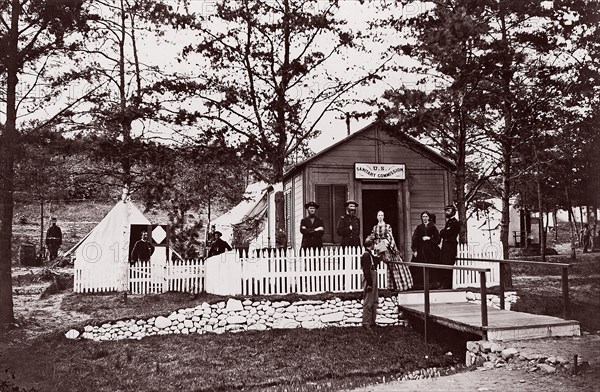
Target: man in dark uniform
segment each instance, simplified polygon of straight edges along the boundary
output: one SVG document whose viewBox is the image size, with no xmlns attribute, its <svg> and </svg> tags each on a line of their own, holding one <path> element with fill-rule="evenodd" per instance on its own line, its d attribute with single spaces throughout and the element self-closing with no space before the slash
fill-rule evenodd
<svg viewBox="0 0 600 392">
<path fill-rule="evenodd" d="M 150 260 L 151 256 L 155 249 L 153 244 L 148 241 L 148 233 L 144 231 L 141 234 L 141 239 L 136 242 L 133 248 L 130 260 L 130 263 L 133 264 L 136 262 L 141 261 L 145 262 Z"/>
<path fill-rule="evenodd" d="M 361 246 L 360 235 L 360 221 L 356 214 L 356 208 L 358 207 L 358 203 L 353 200 L 349 200 L 345 203 L 347 211 L 346 214 L 340 217 L 337 223 L 336 233 L 341 237 L 341 247 L 354 246 Z"/>
<path fill-rule="evenodd" d="M 454 265 L 456 260 L 458 240 L 457 240 L 460 230 L 460 223 L 454 216 L 456 213 L 456 208 L 452 205 L 447 205 L 444 209 L 447 220 L 444 228 L 440 232 L 440 236 L 442 239 L 441 257 L 440 264 L 449 265 Z M 452 288 L 452 270 L 438 270 L 441 286 L 441 288 Z"/>
<path fill-rule="evenodd" d="M 46 244 L 48 248 L 50 261 L 54 259 L 58 256 L 58 251 L 62 243 L 62 233 L 61 228 L 57 226 L 56 221 L 57 223 L 57 218 L 52 216 L 51 221 L 51 225 L 47 231 L 46 236 Z"/>
<path fill-rule="evenodd" d="M 231 246 L 225 241 L 221 239 L 222 233 L 218 231 L 214 231 L 214 237 L 215 239 L 212 244 L 208 253 L 208 257 L 224 253 L 224 252 L 232 250 Z"/>
<path fill-rule="evenodd" d="M 300 231 L 303 236 L 301 246 L 302 249 L 315 248 L 322 248 L 323 246 L 322 237 L 324 233 L 324 224 L 321 218 L 316 215 L 316 210 L 320 207 L 317 203 L 312 201 L 305 204 L 305 208 L 308 212 L 308 216 L 302 219 L 300 223 Z"/>
<path fill-rule="evenodd" d="M 377 269 L 379 262 L 379 258 L 373 254 L 373 241 L 370 236 L 365 239 L 365 250 L 361 258 L 361 268 L 363 272 L 363 302 L 362 325 L 365 329 L 370 329 L 376 325 L 377 310 L 379 301 L 378 298 Z"/>
</svg>

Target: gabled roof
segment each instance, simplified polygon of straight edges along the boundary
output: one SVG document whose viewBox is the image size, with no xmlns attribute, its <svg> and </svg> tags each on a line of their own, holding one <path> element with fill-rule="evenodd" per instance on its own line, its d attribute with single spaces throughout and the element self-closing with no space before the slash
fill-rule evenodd
<svg viewBox="0 0 600 392">
<path fill-rule="evenodd" d="M 393 132 L 395 137 L 406 147 L 437 163 L 451 171 L 456 171 L 456 166 L 451 160 L 419 141 L 415 138 L 399 130 L 393 126 L 383 121 L 379 120 L 373 122 L 343 139 L 337 142 L 314 155 L 295 165 L 284 173 L 283 179 L 284 181 L 291 176 L 302 170 L 308 164 L 317 158 L 342 145 L 366 132 L 374 127 L 379 126 L 390 133 Z"/>
</svg>

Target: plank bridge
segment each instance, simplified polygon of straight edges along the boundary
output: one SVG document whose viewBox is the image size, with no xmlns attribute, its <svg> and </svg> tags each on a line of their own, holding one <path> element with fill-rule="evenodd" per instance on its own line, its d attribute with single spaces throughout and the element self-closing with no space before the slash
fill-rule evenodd
<svg viewBox="0 0 600 392">
<path fill-rule="evenodd" d="M 546 263 L 530 261 L 475 259 L 467 259 L 473 261 L 496 262 L 500 264 L 500 309 L 487 306 L 487 296 L 486 273 L 490 272 L 489 268 L 437 265 L 422 263 L 400 263 L 416 267 L 423 268 L 424 292 L 399 293 L 398 300 L 400 309 L 405 313 L 423 320 L 424 324 L 425 340 L 427 340 L 429 323 L 434 323 L 464 332 L 480 335 L 485 340 L 500 340 L 504 341 L 559 336 L 580 336 L 579 322 L 569 319 L 570 309 L 568 287 L 568 270 L 569 264 L 557 263 Z M 562 268 L 562 284 L 563 318 L 507 310 L 505 304 L 505 293 L 504 268 L 506 264 L 542 265 L 549 267 Z M 465 293 L 451 290 L 440 290 L 430 291 L 429 286 L 429 269 L 447 269 L 475 271 L 479 274 L 481 300 L 479 304 L 465 302 Z"/>
</svg>

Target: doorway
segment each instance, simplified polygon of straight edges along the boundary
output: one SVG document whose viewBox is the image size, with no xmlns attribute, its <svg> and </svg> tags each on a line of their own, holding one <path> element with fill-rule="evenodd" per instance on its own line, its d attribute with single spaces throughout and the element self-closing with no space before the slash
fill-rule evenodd
<svg viewBox="0 0 600 392">
<path fill-rule="evenodd" d="M 399 239 L 398 205 L 398 192 L 396 189 L 390 190 L 363 190 L 362 193 L 362 220 L 363 240 L 371 233 L 373 228 L 377 223 L 377 212 L 380 210 L 384 212 L 385 218 L 385 222 L 391 225 L 393 236 L 397 246 L 400 246 Z"/>
</svg>

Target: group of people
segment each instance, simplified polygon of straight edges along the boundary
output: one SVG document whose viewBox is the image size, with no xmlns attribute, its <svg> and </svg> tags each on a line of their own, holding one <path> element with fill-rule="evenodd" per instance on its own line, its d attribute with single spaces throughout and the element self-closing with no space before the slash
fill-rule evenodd
<svg viewBox="0 0 600 392">
<path fill-rule="evenodd" d="M 394 292 L 403 291 L 413 288 L 424 288 L 422 267 L 410 267 L 397 263 L 403 261 L 402 256 L 395 242 L 391 225 L 385 222 L 385 215 L 383 211 L 378 211 L 376 224 L 364 241 L 365 251 L 361 257 L 361 266 L 363 273 L 364 300 L 363 305 L 363 325 L 367 327 L 374 326 L 378 301 L 377 269 L 381 261 L 388 265 L 387 287 Z M 450 265 L 455 264 L 460 224 L 455 217 L 456 209 L 452 204 L 444 208 L 446 220 L 444 228 L 438 231 L 435 222 L 435 216 L 425 210 L 420 214 L 421 222 L 413 231 L 411 248 L 413 255 L 411 262 Z M 321 248 L 323 244 L 324 225 L 322 219 L 315 214 L 319 206 L 315 201 L 304 204 L 308 214 L 300 223 L 300 231 L 302 235 L 301 248 Z M 341 238 L 340 245 L 344 247 L 361 245 L 360 232 L 360 220 L 356 213 L 358 202 L 349 199 L 346 204 L 346 213 L 337 220 L 336 232 Z M 452 288 L 452 269 L 430 269 L 430 284 L 432 288 Z"/>
</svg>

